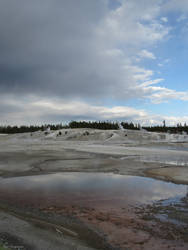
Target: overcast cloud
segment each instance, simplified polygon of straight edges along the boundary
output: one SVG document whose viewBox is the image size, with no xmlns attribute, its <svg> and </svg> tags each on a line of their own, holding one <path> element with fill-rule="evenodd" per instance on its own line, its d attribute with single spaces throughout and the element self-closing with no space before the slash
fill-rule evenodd
<svg viewBox="0 0 188 250">
<path fill-rule="evenodd" d="M 151 0 L 121 0 L 118 8 L 109 9 L 109 0 L 34 0 L 30 1 L 20 0 L 0 0 L 0 102 L 1 106 L 0 111 L 2 123 L 8 123 L 57 122 L 74 119 L 118 119 L 149 120 L 150 114 L 146 111 L 123 106 L 106 107 L 104 100 L 113 100 L 118 101 L 134 99 L 147 99 L 154 103 L 159 103 L 171 99 L 188 100 L 188 93 L 174 90 L 158 84 L 163 82 L 163 78 L 157 78 L 152 70 L 145 67 L 139 62 L 143 59 L 155 61 L 158 57 L 151 50 L 158 44 L 169 38 L 171 28 L 165 15 L 166 11 L 172 11 L 176 6 L 176 1 L 171 1 Z M 177 5 L 180 9 L 187 5 L 187 1 L 181 1 L 185 3 Z"/>
</svg>

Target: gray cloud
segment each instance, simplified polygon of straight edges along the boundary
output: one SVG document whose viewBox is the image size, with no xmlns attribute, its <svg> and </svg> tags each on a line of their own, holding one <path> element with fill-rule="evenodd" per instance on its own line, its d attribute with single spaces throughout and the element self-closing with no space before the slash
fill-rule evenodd
<svg viewBox="0 0 188 250">
<path fill-rule="evenodd" d="M 106 5 L 104 0 L 80 0 L 76 1 L 72 0 L 67 1 L 53 0 L 35 0 L 27 2 L 23 0 L 14 1 L 10 0 L 0 0 L 0 32 L 1 36 L 0 43 L 0 88 L 1 92 L 14 92 L 45 94 L 58 95 L 67 95 L 92 94 L 95 88 L 91 86 L 98 80 L 96 75 L 96 69 L 91 66 L 95 64 L 95 49 L 94 30 L 96 26 L 104 16 L 106 11 Z M 95 78 L 95 82 L 91 79 Z"/>
</svg>

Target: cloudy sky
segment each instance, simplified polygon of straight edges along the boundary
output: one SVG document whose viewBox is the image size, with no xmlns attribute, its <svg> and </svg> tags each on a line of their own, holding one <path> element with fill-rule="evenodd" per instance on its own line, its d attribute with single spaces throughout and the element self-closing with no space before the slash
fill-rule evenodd
<svg viewBox="0 0 188 250">
<path fill-rule="evenodd" d="M 30 1 L 20 0 L 0 0 L 0 124 L 33 124 L 66 122 L 74 119 L 83 120 L 126 120 L 148 124 L 161 124 L 165 118 L 167 125 L 179 122 L 188 122 L 188 74 L 187 70 L 188 40 L 188 0 L 182 0 L 48 0 L 34 0 Z"/>
</svg>

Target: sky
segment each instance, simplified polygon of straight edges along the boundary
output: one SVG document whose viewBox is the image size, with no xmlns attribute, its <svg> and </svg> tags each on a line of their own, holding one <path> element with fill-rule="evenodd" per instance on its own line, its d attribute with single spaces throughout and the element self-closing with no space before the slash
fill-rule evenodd
<svg viewBox="0 0 188 250">
<path fill-rule="evenodd" d="M 144 125 L 162 124 L 164 119 L 168 125 L 188 122 L 188 75 L 187 71 L 188 41 L 188 0 L 62 0 L 34 0 L 30 1 L 20 0 L 0 0 L 0 125 L 20 125 L 52 123 L 65 123 L 72 120 L 97 120 L 130 121 Z"/>
</svg>

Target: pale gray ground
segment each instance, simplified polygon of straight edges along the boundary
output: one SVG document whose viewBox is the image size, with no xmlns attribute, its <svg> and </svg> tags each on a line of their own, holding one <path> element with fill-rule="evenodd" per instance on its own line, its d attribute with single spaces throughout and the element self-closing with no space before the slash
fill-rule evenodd
<svg viewBox="0 0 188 250">
<path fill-rule="evenodd" d="M 81 242 L 76 238 L 71 238 L 66 235 L 59 230 L 54 227 L 50 231 L 42 228 L 32 224 L 26 221 L 4 212 L 0 210 L 0 240 L 4 236 L 10 237 L 9 242 L 4 244 L 5 247 L 20 249 L 26 247 L 26 249 L 43 250 L 53 250 L 51 249 L 57 250 L 61 249 L 66 250 L 91 250 L 94 248 L 87 247 L 83 245 L 85 244 Z M 12 237 L 16 237 L 19 243 L 12 242 Z"/>
<path fill-rule="evenodd" d="M 11 135 L 0 135 L 0 175 L 3 177 L 12 177 L 17 176 L 43 174 L 55 172 L 67 172 L 71 171 L 88 172 L 109 172 L 128 175 L 149 176 L 165 179 L 175 182 L 182 183 L 188 183 L 188 135 L 173 135 L 154 133 L 150 133 L 142 131 L 130 131 L 126 130 L 110 131 L 105 131 L 89 129 L 66 129 L 59 131 L 51 132 L 47 135 L 41 132 Z M 37 249 L 73 249 L 74 240 L 59 237 L 58 233 L 53 233 L 39 229 L 30 224 L 5 213 L 1 211 L 0 216 L 0 232 L 4 231 L 17 236 L 21 236 L 27 243 L 33 245 Z M 58 248 L 59 244 L 64 244 L 65 248 Z M 56 248 L 51 248 L 51 243 L 58 247 Z M 77 242 L 78 247 L 81 244 Z"/>
<path fill-rule="evenodd" d="M 0 175 L 5 176 L 39 174 L 47 172 L 69 171 L 112 172 L 122 174 L 145 175 L 145 170 L 166 167 L 178 167 L 178 181 L 181 182 L 181 176 L 183 183 L 188 182 L 187 176 L 188 168 L 185 167 L 188 165 L 188 136 L 184 135 L 173 135 L 154 133 L 150 133 L 139 131 L 106 131 L 87 129 L 69 129 L 67 130 L 61 130 L 61 135 L 58 135 L 59 131 L 51 132 L 46 136 L 43 132 L 39 132 L 4 136 L 0 136 Z M 169 176 L 171 171 L 168 171 Z"/>
</svg>

